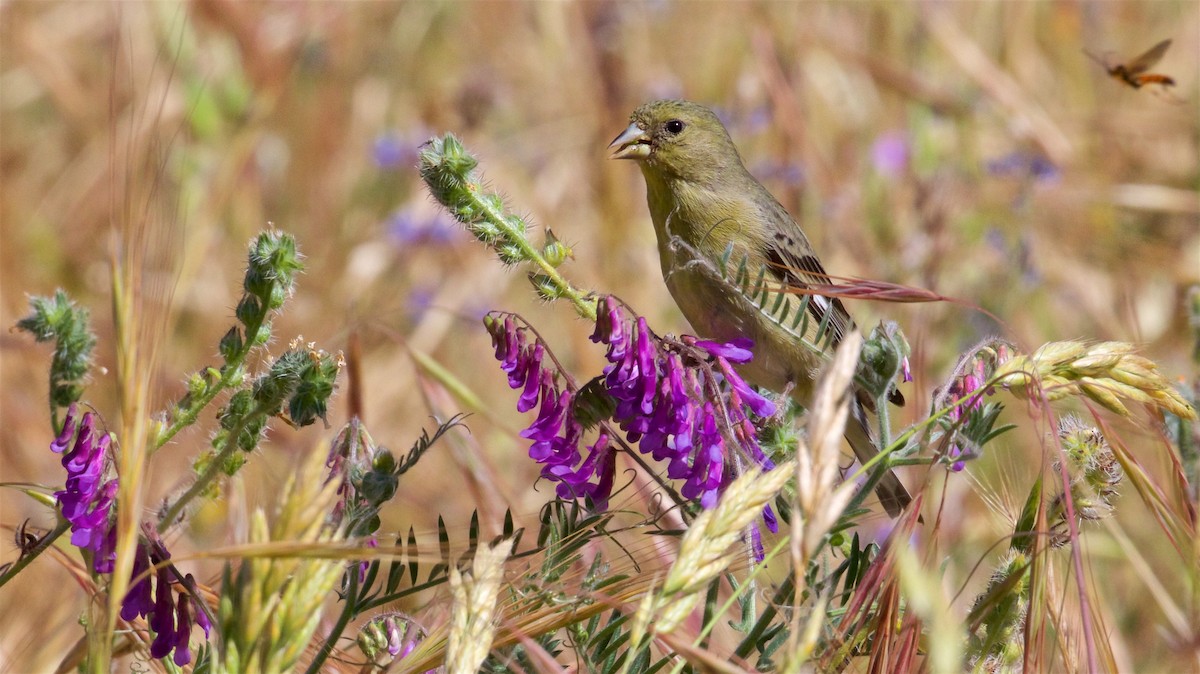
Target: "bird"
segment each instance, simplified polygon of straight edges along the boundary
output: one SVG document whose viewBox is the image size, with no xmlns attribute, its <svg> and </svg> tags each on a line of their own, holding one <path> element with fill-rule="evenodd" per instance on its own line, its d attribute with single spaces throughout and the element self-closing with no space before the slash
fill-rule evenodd
<svg viewBox="0 0 1200 674">
<path fill-rule="evenodd" d="M 737 367 L 741 376 L 751 383 L 775 392 L 787 392 L 801 406 L 808 408 L 824 358 L 812 345 L 831 350 L 855 325 L 840 299 L 810 293 L 807 303 L 800 299 L 814 286 L 829 286 L 830 280 L 801 227 L 771 193 L 748 172 L 730 135 L 715 113 L 701 104 L 682 100 L 658 100 L 641 105 L 631 114 L 629 126 L 609 144 L 610 158 L 636 161 L 643 173 L 664 281 L 683 316 L 704 338 L 726 341 L 749 337 L 754 343 L 754 359 Z M 799 335 L 770 317 L 761 306 L 747 299 L 718 267 L 723 260 L 730 266 L 744 263 L 751 277 L 761 273 L 799 312 L 808 312 L 807 334 Z M 865 464 L 879 453 L 865 414 L 875 403 L 863 390 L 854 394 L 844 435 L 859 461 Z M 887 471 L 877 482 L 876 493 L 889 516 L 896 518 L 913 499 L 893 471 Z M 815 339 L 819 326 L 824 326 L 821 338 Z"/>
</svg>

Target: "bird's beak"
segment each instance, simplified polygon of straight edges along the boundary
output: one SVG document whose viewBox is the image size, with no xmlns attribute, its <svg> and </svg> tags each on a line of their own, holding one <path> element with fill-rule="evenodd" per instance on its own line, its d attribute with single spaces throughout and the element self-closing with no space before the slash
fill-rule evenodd
<svg viewBox="0 0 1200 674">
<path fill-rule="evenodd" d="M 608 149 L 613 151 L 609 159 L 642 159 L 649 156 L 651 148 L 649 135 L 635 123 L 631 123 L 629 127 L 611 142 Z"/>
</svg>

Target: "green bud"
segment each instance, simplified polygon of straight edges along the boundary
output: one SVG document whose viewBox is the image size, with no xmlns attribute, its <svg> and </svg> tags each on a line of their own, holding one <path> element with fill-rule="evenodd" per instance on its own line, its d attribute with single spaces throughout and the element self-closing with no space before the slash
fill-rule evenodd
<svg viewBox="0 0 1200 674">
<path fill-rule="evenodd" d="M 380 626 L 374 623 L 368 623 L 358 634 L 356 638 L 356 643 L 360 650 L 368 660 L 375 661 L 381 650 L 387 646 L 386 636 Z"/>
<path fill-rule="evenodd" d="M 525 260 L 524 252 L 518 245 L 510 243 L 498 244 L 495 248 L 498 256 L 503 263 L 509 265 L 516 265 Z"/>
<path fill-rule="evenodd" d="M 247 453 L 242 453 L 234 452 L 226 456 L 222 466 L 222 470 L 226 475 L 231 476 L 235 475 L 245 463 L 247 459 Z M 217 484 L 213 483 L 215 489 Z"/>
<path fill-rule="evenodd" d="M 253 295 L 249 294 L 243 296 L 236 308 L 235 314 L 238 321 L 244 325 L 248 326 L 257 323 L 263 312 L 261 303 L 258 298 Z"/>
<path fill-rule="evenodd" d="M 863 345 L 860 355 L 859 382 L 873 398 L 879 399 L 889 394 L 895 387 L 895 381 L 901 374 L 902 363 L 910 354 L 911 350 L 898 325 L 893 322 L 886 322 L 875 327 Z"/>
<path fill-rule="evenodd" d="M 486 220 L 479 220 L 470 226 L 470 231 L 482 242 L 491 246 L 496 241 L 501 238 L 502 234 L 501 230 L 494 224 Z"/>
<path fill-rule="evenodd" d="M 252 341 L 255 346 L 264 346 L 270 341 L 272 329 L 272 323 L 269 321 L 263 321 L 255 333 Z"/>
<path fill-rule="evenodd" d="M 559 240 L 550 229 L 546 229 L 546 242 L 543 248 L 542 253 L 543 257 L 553 266 L 557 268 L 559 266 L 569 258 L 573 258 L 573 252 L 571 248 Z"/>
<path fill-rule="evenodd" d="M 372 458 L 372 468 L 374 470 L 386 473 L 392 473 L 396 468 L 396 461 L 394 456 L 386 447 L 378 447 L 375 452 Z"/>
<path fill-rule="evenodd" d="M 360 492 L 363 497 L 371 504 L 376 506 L 389 500 L 395 495 L 398 485 L 398 477 L 390 473 L 373 470 L 363 476 Z"/>
<path fill-rule="evenodd" d="M 224 360 L 228 362 L 234 360 L 241 351 L 244 345 L 240 331 L 237 326 L 232 326 L 219 342 L 219 352 Z"/>
<path fill-rule="evenodd" d="M 209 383 L 205 376 L 200 373 L 194 373 L 188 378 L 187 386 L 188 394 L 194 396 L 200 396 L 207 392 Z"/>
<path fill-rule="evenodd" d="M 557 299 L 563 295 L 563 288 L 547 275 L 539 273 L 529 273 L 528 278 L 540 298 L 546 301 L 551 301 Z"/>
<path fill-rule="evenodd" d="M 469 200 L 453 202 L 451 211 L 453 216 L 462 223 L 475 223 L 480 222 L 483 216 L 483 212 L 479 205 Z"/>
<path fill-rule="evenodd" d="M 516 215 L 507 215 L 505 218 L 505 223 L 508 227 L 510 231 L 510 236 L 516 236 L 522 238 L 527 236 L 528 225 L 524 219 Z M 503 203 L 498 195 L 488 195 L 495 204 L 494 209 L 499 211 L 503 211 Z"/>
<path fill-rule="evenodd" d="M 271 310 L 278 310 L 285 304 L 290 292 L 290 286 L 286 287 L 282 285 L 273 285 L 267 303 L 267 308 Z"/>
</svg>

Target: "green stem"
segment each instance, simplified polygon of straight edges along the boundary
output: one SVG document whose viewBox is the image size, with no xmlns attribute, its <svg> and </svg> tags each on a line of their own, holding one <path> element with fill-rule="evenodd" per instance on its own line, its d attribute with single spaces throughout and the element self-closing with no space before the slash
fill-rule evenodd
<svg viewBox="0 0 1200 674">
<path fill-rule="evenodd" d="M 220 393 L 231 385 L 234 380 L 243 377 L 242 366 L 250 352 L 257 343 L 256 337 L 264 322 L 268 311 L 264 304 L 260 313 L 249 323 L 244 325 L 245 340 L 241 350 L 220 369 L 221 377 L 205 390 L 204 394 L 194 400 L 188 408 L 179 412 L 170 426 L 157 435 L 150 450 L 151 454 L 159 449 L 172 439 L 178 432 L 194 423 L 202 410 Z"/>
<path fill-rule="evenodd" d="M 476 206 L 483 212 L 490 223 L 505 233 L 503 239 L 516 245 L 522 253 L 523 258 L 535 264 L 563 293 L 574 305 L 580 316 L 591 321 L 596 321 L 596 303 L 590 296 L 575 289 L 541 253 L 538 249 L 531 244 L 525 231 L 512 226 L 502 212 L 494 208 L 487 200 L 479 198 L 480 190 L 478 183 L 472 180 L 468 182 L 468 192 Z"/>
<path fill-rule="evenodd" d="M 357 563 L 352 563 L 346 574 L 349 578 L 349 583 L 346 590 L 343 610 L 337 620 L 306 670 L 306 674 L 316 674 L 321 671 L 321 667 L 332 651 L 333 647 L 353 617 L 360 612 L 356 606 L 358 598 L 357 593 L 359 578 Z"/>
<path fill-rule="evenodd" d="M 879 428 L 879 446 L 882 448 L 887 448 L 891 445 L 890 438 L 891 433 L 890 422 L 889 397 L 886 392 L 877 398 L 875 402 L 877 420 Z"/>
<path fill-rule="evenodd" d="M 747 659 L 753 651 L 765 631 L 770 627 L 777 612 L 775 607 L 787 605 L 793 592 L 793 576 L 789 574 L 785 582 L 781 584 L 772 600 L 766 603 L 764 611 L 752 629 L 741 641 L 734 653 L 737 658 Z"/>
<path fill-rule="evenodd" d="M 188 489 L 173 503 L 169 507 L 159 522 L 157 528 L 158 533 L 162 534 L 178 519 L 187 503 L 204 491 L 220 472 L 225 460 L 235 451 L 239 449 L 237 440 L 250 419 L 266 411 L 260 406 L 256 406 L 234 424 L 227 436 L 225 444 Z"/>
</svg>

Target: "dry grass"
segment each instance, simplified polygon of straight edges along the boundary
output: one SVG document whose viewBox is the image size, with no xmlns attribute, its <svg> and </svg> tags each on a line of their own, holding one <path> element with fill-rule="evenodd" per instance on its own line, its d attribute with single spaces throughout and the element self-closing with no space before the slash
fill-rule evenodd
<svg viewBox="0 0 1200 674">
<path fill-rule="evenodd" d="M 494 188 L 574 247 L 576 259 L 562 268 L 576 285 L 618 294 L 663 330 L 686 330 L 661 283 L 640 175 L 630 165 L 604 161 L 606 145 L 638 103 L 660 96 L 684 96 L 721 107 L 748 165 L 804 224 L 831 273 L 922 287 L 960 301 L 926 304 L 847 303 L 864 326 L 883 316 L 899 321 L 914 347 L 914 381 L 897 427 L 920 419 L 962 350 L 990 334 L 1003 334 L 1029 352 L 1048 341 L 1080 338 L 1136 342 L 1169 378 L 1196 376 L 1182 298 L 1200 276 L 1200 75 L 1200 9 L 1194 2 L 752 3 L 251 3 L 200 0 L 184 3 L 11 2 L 0 8 L 0 323 L 9 327 L 26 312 L 26 295 L 63 287 L 92 310 L 100 336 L 99 372 L 87 394 L 114 431 L 120 423 L 108 264 L 113 229 L 143 228 L 145 322 L 165 325 L 149 387 L 153 410 L 182 395 L 182 374 L 215 360 L 215 344 L 232 319 L 246 241 L 269 222 L 296 235 L 308 265 L 294 303 L 275 329 L 279 344 L 301 332 L 331 352 L 359 339 L 364 418 L 381 443 L 402 451 L 436 411 L 443 419 L 460 409 L 411 357 L 429 355 L 482 399 L 467 440 L 438 448 L 403 483 L 383 529 L 431 531 L 438 516 L 463 529 L 472 509 L 484 506 L 484 534 L 496 534 L 504 506 L 529 520 L 551 493 L 531 489 L 537 471 L 512 431 L 525 423 L 492 360 L 479 319 L 488 308 L 519 311 L 536 324 L 568 368 L 598 372 L 602 357 L 568 307 L 538 305 L 521 274 L 508 273 L 462 231 L 446 242 L 401 240 L 388 227 L 392 212 L 435 218 L 409 156 L 397 170 L 376 167 L 371 147 L 382 134 L 397 134 L 411 149 L 433 132 L 454 131 L 477 153 Z M 1085 532 L 1086 578 L 1114 662 L 1122 671 L 1196 667 L 1189 634 L 1160 629 L 1173 609 L 1196 610 L 1154 603 L 1148 583 L 1177 599 L 1190 591 L 1169 538 L 1132 492 L 1118 504 L 1117 524 L 1139 556 L 1135 565 L 1101 529 Z M 936 480 L 926 499 L 942 505 L 934 549 L 949 560 L 940 581 L 961 613 L 984 585 L 1035 474 L 1054 457 L 1049 429 L 1012 404 L 1007 415 L 1024 428 L 967 469 L 975 479 Z M 75 641 L 85 598 L 66 568 L 46 557 L 0 592 L 0 671 L 47 671 Z M 19 334 L 0 334 L 0 467 L 4 481 L 53 484 L 62 479 L 44 412 L 46 353 Z M 297 461 L 325 432 L 280 432 L 219 505 L 205 510 L 173 544 L 175 553 L 229 542 L 229 524 L 273 498 Z M 1174 76 L 1176 100 L 1112 81 L 1082 50 L 1131 57 L 1169 36 L 1175 44 L 1154 70 Z M 155 457 L 142 491 L 147 509 L 186 484 L 190 459 L 207 438 L 193 429 Z M 1160 484 L 1174 484 L 1173 467 L 1149 423 L 1108 419 L 1125 440 L 1120 450 Z M 45 509 L 8 488 L 0 491 L 0 525 L 51 526 Z M 909 142 L 912 162 L 892 177 L 875 170 L 871 147 L 892 134 Z M 989 161 L 1036 154 L 1056 164 L 1050 179 L 988 171 Z M 1047 592 L 1075 587 L 1067 564 L 1055 558 Z M 344 422 L 348 396 L 340 395 L 329 421 Z M 214 562 L 195 575 L 212 578 L 220 568 Z"/>
</svg>

